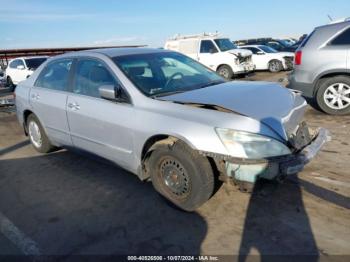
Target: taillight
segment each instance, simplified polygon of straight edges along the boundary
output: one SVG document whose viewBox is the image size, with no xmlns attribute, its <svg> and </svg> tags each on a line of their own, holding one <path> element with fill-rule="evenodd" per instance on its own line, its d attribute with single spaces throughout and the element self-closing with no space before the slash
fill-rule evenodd
<svg viewBox="0 0 350 262">
<path fill-rule="evenodd" d="M 301 65 L 302 59 L 302 51 L 300 50 L 295 53 L 295 57 L 294 64 L 297 65 Z"/>
</svg>

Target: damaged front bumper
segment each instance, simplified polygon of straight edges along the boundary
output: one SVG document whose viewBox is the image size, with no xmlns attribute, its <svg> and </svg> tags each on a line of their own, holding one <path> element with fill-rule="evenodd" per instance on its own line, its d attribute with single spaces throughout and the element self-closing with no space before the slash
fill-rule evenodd
<svg viewBox="0 0 350 262">
<path fill-rule="evenodd" d="M 251 72 L 255 70 L 255 65 L 253 63 L 249 62 L 244 62 L 237 65 L 237 67 L 235 71 L 234 69 L 234 73 L 235 75 L 242 74 L 246 74 Z"/>
<path fill-rule="evenodd" d="M 228 156 L 205 152 L 200 152 L 201 154 L 212 157 L 216 163 L 221 174 L 221 179 L 226 181 L 227 180 L 239 181 L 251 183 L 255 183 L 260 178 L 270 179 L 270 180 L 288 175 L 295 174 L 302 171 L 305 165 L 313 159 L 321 149 L 326 142 L 330 140 L 330 136 L 329 131 L 323 128 L 319 128 L 310 143 L 300 150 L 292 154 L 285 156 L 275 157 L 263 159 L 241 159 Z"/>
</svg>

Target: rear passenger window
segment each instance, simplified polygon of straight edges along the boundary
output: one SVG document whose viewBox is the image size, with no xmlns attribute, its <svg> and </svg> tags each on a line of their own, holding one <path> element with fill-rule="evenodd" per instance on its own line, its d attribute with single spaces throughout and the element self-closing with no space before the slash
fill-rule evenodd
<svg viewBox="0 0 350 262">
<path fill-rule="evenodd" d="M 334 39 L 331 41 L 331 45 L 350 45 L 350 28 L 348 28 Z"/>
<path fill-rule="evenodd" d="M 99 98 L 100 96 L 99 91 L 99 87 L 103 85 L 116 85 L 116 82 L 111 74 L 104 65 L 100 62 L 96 60 L 90 59 L 85 59 L 79 61 L 77 65 L 74 83 L 73 86 L 73 93 Z"/>
<path fill-rule="evenodd" d="M 69 71 L 71 67 L 72 63 L 72 59 L 64 59 L 56 61 L 55 61 L 47 65 L 40 74 L 38 78 L 35 83 L 35 86 L 39 87 L 44 88 L 62 91 L 66 91 L 67 89 L 68 82 L 69 76 Z"/>
</svg>

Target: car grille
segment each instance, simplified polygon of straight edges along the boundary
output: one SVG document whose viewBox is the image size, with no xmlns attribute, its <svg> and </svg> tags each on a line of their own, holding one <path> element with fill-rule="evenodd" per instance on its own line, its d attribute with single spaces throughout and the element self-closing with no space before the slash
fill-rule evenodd
<svg viewBox="0 0 350 262">
<path fill-rule="evenodd" d="M 239 58 L 239 62 L 242 63 L 252 62 L 251 61 L 251 56 L 248 56 L 244 57 L 240 56 Z"/>
</svg>

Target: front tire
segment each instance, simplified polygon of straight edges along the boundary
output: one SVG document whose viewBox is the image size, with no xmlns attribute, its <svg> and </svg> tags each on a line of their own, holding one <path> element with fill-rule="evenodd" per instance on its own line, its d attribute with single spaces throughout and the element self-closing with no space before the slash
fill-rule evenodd
<svg viewBox="0 0 350 262">
<path fill-rule="evenodd" d="M 37 117 L 33 114 L 32 114 L 28 116 L 27 121 L 27 129 L 29 137 L 31 143 L 35 149 L 37 151 L 41 153 L 48 153 L 54 150 L 55 148 L 50 142 L 40 122 Z"/>
<path fill-rule="evenodd" d="M 148 164 L 150 172 L 152 183 L 155 189 L 163 196 L 180 208 L 187 211 L 193 211 L 206 202 L 212 195 L 214 191 L 214 174 L 209 161 L 206 157 L 200 155 L 194 151 L 181 141 L 177 141 L 172 145 L 162 143 L 151 153 Z"/>
<path fill-rule="evenodd" d="M 222 65 L 217 69 L 217 73 L 221 76 L 224 77 L 224 78 L 229 80 L 232 79 L 232 78 L 234 74 L 230 66 L 226 65 Z"/>
<path fill-rule="evenodd" d="M 342 115 L 350 113 L 350 77 L 346 76 L 337 76 L 319 81 L 317 90 L 316 99 L 318 105 L 322 111 L 328 114 L 335 115 Z"/>
<path fill-rule="evenodd" d="M 271 60 L 268 65 L 268 68 L 271 73 L 275 73 L 280 72 L 283 68 L 282 62 L 278 60 Z"/>
</svg>

